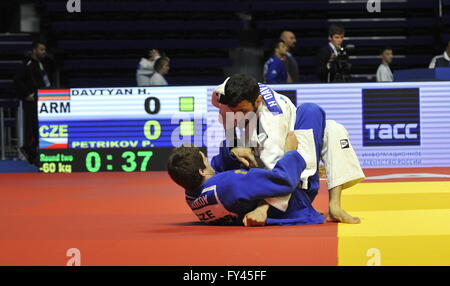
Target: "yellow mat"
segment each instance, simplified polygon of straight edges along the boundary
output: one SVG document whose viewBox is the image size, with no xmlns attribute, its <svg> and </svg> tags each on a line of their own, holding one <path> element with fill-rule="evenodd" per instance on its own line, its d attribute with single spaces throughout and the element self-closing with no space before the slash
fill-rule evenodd
<svg viewBox="0 0 450 286">
<path fill-rule="evenodd" d="M 360 184 L 344 192 L 342 197 L 343 207 L 351 214 L 361 218 L 362 223 L 358 225 L 339 224 L 338 229 L 338 261 L 339 265 L 450 265 L 450 182 L 409 182 L 405 183 L 374 183 Z"/>
</svg>

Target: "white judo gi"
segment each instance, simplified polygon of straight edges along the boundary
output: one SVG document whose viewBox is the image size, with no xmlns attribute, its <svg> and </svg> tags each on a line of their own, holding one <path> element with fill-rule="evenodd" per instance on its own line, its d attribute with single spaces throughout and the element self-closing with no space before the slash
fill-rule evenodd
<svg viewBox="0 0 450 286">
<path fill-rule="evenodd" d="M 294 130 L 297 109 L 287 96 L 279 94 L 272 90 L 266 90 L 266 86 L 260 85 L 260 91 L 262 96 L 273 97 L 283 113 L 274 115 L 267 105 L 268 101 L 263 100 L 257 110 L 256 115 L 259 120 L 259 126 L 263 129 L 258 132 L 255 124 L 247 126 L 246 131 L 249 140 L 240 140 L 239 146 L 246 147 L 254 147 L 256 158 L 260 167 L 270 170 L 274 167 L 277 161 L 283 157 L 284 153 L 285 139 L 289 131 L 294 131 L 299 142 L 298 151 L 304 158 L 308 166 L 301 175 L 302 182 L 306 183 L 308 177 L 314 175 L 317 170 L 315 154 L 315 145 L 312 130 Z M 326 126 L 324 131 L 323 146 L 320 152 L 322 161 L 326 170 L 328 190 L 342 184 L 344 189 L 348 188 L 363 180 L 365 176 L 360 166 L 359 161 L 353 148 L 350 142 L 349 134 L 344 126 L 333 120 L 326 120 Z M 282 198 L 273 198 L 266 201 L 275 207 L 283 211 L 287 208 L 289 196 Z M 215 93 L 224 94 L 227 80 L 215 89 Z M 348 146 L 341 146 L 342 142 L 348 142 Z"/>
</svg>

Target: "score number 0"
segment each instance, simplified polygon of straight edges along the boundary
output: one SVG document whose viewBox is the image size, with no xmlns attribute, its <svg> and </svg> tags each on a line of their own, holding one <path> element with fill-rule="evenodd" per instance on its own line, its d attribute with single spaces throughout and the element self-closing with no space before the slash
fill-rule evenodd
<svg viewBox="0 0 450 286">
<path fill-rule="evenodd" d="M 150 120 L 145 123 L 144 128 L 144 134 L 147 139 L 151 140 L 155 140 L 159 138 L 161 134 L 161 126 L 159 122 L 155 120 Z M 144 108 L 147 113 L 151 115 L 153 115 L 159 113 L 161 106 L 159 99 L 155 97 L 149 97 L 145 100 L 144 104 Z"/>
<path fill-rule="evenodd" d="M 144 128 L 144 134 L 148 139 L 153 140 L 158 139 L 161 134 L 161 127 L 158 121 L 154 120 L 150 120 L 145 123 Z M 90 172 L 98 172 L 101 167 L 101 162 L 102 162 L 100 154 L 96 152 L 89 152 L 86 157 L 86 169 Z M 122 164 L 121 167 L 123 171 L 127 172 L 131 172 L 136 170 L 137 166 L 136 160 L 136 153 L 131 151 L 127 151 L 122 153 L 121 157 L 126 160 L 127 164 Z M 147 113 L 152 115 L 159 113 L 161 105 L 159 99 L 155 97 L 150 97 L 145 100 L 144 104 L 144 108 Z M 152 151 L 138 151 L 137 156 L 144 157 L 141 164 L 140 171 L 146 171 L 149 159 L 152 157 L 153 153 Z"/>
</svg>

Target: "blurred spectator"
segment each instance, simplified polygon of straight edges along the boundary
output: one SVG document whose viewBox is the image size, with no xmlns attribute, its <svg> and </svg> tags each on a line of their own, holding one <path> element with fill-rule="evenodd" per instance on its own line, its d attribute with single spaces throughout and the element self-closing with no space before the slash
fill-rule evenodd
<svg viewBox="0 0 450 286">
<path fill-rule="evenodd" d="M 447 45 L 446 49 L 442 55 L 436 56 L 432 59 L 429 65 L 429 68 L 432 69 L 436 67 L 450 67 L 450 40 Z"/>
<path fill-rule="evenodd" d="M 280 39 L 286 44 L 287 48 L 286 59 L 285 64 L 287 69 L 288 75 L 288 83 L 298 83 L 299 81 L 299 71 L 297 62 L 291 53 L 295 48 L 296 46 L 296 37 L 294 33 L 290 31 L 283 31 L 280 36 Z"/>
<path fill-rule="evenodd" d="M 287 83 L 288 76 L 286 67 L 283 61 L 286 58 L 287 48 L 286 44 L 281 40 L 277 40 L 273 47 L 273 56 L 266 61 L 264 65 L 264 71 L 263 71 L 265 82 L 271 84 L 283 84 Z"/>
<path fill-rule="evenodd" d="M 160 57 L 160 58 L 156 60 L 154 67 L 155 71 L 153 75 L 150 80 L 150 86 L 157 86 L 168 85 L 167 81 L 165 80 L 164 76 L 167 75 L 170 68 L 170 62 L 169 58 L 165 57 Z"/>
<path fill-rule="evenodd" d="M 386 47 L 381 50 L 381 52 L 380 56 L 382 61 L 377 70 L 376 76 L 377 80 L 377 82 L 393 82 L 393 75 L 391 70 L 389 66 L 392 62 L 393 58 L 393 53 L 392 48 L 388 47 Z"/>
<path fill-rule="evenodd" d="M 141 58 L 136 74 L 137 84 L 139 86 L 149 86 L 150 84 L 150 80 L 152 76 L 154 73 L 154 65 L 156 60 L 160 58 L 160 54 L 158 50 L 154 49 L 153 49 L 149 51 L 148 58 Z"/>
<path fill-rule="evenodd" d="M 343 42 L 345 34 L 345 29 L 340 25 L 332 24 L 329 28 L 329 41 L 328 45 L 320 49 L 317 55 L 317 59 L 316 74 L 321 82 L 334 82 L 335 74 L 340 71 L 333 68 L 333 65 L 338 57 L 338 56 L 343 49 Z"/>
<path fill-rule="evenodd" d="M 51 84 L 49 78 L 49 67 L 43 62 L 47 55 L 45 42 L 39 41 L 35 41 L 32 45 L 32 51 L 29 57 L 22 64 L 18 69 L 15 75 L 14 80 L 18 97 L 22 100 L 23 104 L 24 118 L 24 127 L 25 131 L 24 146 L 19 149 L 31 164 L 37 164 L 38 133 L 37 102 L 37 89 L 50 88 Z"/>
</svg>

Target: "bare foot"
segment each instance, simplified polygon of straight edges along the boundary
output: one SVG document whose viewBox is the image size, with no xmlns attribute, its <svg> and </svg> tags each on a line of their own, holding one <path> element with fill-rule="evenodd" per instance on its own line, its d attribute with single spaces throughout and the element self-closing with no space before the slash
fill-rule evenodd
<svg viewBox="0 0 450 286">
<path fill-rule="evenodd" d="M 329 222 L 338 222 L 352 224 L 358 224 L 362 221 L 357 217 L 353 217 L 347 213 L 347 212 L 342 209 L 338 208 L 330 208 L 329 214 L 328 215 L 326 219 Z"/>
</svg>

